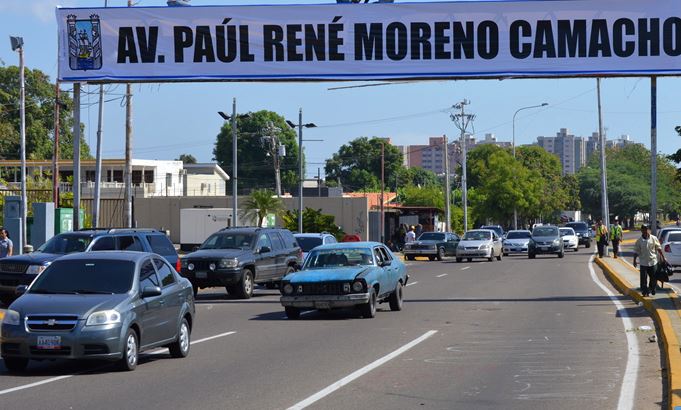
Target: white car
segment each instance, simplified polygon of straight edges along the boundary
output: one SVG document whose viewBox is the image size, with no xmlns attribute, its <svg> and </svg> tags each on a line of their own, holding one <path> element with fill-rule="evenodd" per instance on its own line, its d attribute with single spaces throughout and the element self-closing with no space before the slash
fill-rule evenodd
<svg viewBox="0 0 681 410">
<path fill-rule="evenodd" d="M 500 237 L 494 231 L 487 229 L 478 229 L 468 231 L 464 234 L 459 243 L 456 250 L 456 261 L 460 262 L 465 258 L 470 262 L 474 258 L 485 258 L 491 262 L 495 258 L 500 262 L 502 258 L 502 245 Z"/>
<path fill-rule="evenodd" d="M 666 227 L 661 229 L 657 232 L 657 236 L 661 244 L 667 241 L 667 236 L 672 232 L 681 232 L 681 228 L 677 227 Z"/>
<path fill-rule="evenodd" d="M 576 252 L 578 251 L 579 243 L 579 239 L 575 232 L 573 228 L 566 227 L 559 228 L 560 235 L 563 241 L 565 250 L 572 249 Z"/>
<path fill-rule="evenodd" d="M 507 233 L 505 238 L 503 241 L 503 256 L 507 256 L 510 254 L 527 254 L 528 250 L 529 243 L 531 236 L 531 232 L 528 230 L 512 230 Z"/>
<path fill-rule="evenodd" d="M 681 269 L 681 231 L 671 231 L 666 236 L 666 241 L 662 245 L 663 252 L 666 259 L 669 264 L 671 264 L 674 269 Z"/>
</svg>

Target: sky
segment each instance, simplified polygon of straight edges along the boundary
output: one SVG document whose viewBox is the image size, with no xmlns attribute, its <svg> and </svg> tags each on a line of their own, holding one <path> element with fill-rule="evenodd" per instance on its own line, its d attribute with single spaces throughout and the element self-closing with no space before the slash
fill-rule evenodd
<svg viewBox="0 0 681 410">
<path fill-rule="evenodd" d="M 143 159 L 174 159 L 184 153 L 192 154 L 201 162 L 211 161 L 215 139 L 223 122 L 216 111 L 232 112 L 232 99 L 236 97 L 238 112 L 272 110 L 297 123 L 298 108 L 303 109 L 304 123 L 313 122 L 319 127 L 305 130 L 305 138 L 324 140 L 305 143 L 307 177 L 315 176 L 326 160 L 345 143 L 360 136 L 390 137 L 396 145 L 427 144 L 428 137 L 447 135 L 452 138 L 459 134 L 449 115 L 451 106 L 464 99 L 470 100 L 469 111 L 476 115 L 472 130 L 479 140 L 487 133 L 494 133 L 499 141 L 511 141 L 513 115 L 518 108 L 547 102 L 549 106 L 520 112 L 515 120 L 517 145 L 533 143 L 538 136 L 553 136 L 563 127 L 575 135 L 585 137 L 598 130 L 596 79 L 516 79 L 509 80 L 428 81 L 336 90 L 328 90 L 333 87 L 366 84 L 329 82 L 313 83 L 186 83 L 133 85 L 133 157 Z M 102 7 L 105 0 L 0 0 L 0 65 L 18 65 L 18 55 L 11 51 L 8 36 L 24 36 L 26 65 L 46 72 L 53 81 L 56 76 L 57 64 L 55 7 Z M 650 80 L 646 78 L 603 79 L 601 88 L 604 125 L 608 138 L 617 138 L 626 133 L 635 141 L 650 146 Z M 658 77 L 658 150 L 666 155 L 681 148 L 681 139 L 673 129 L 681 123 L 681 78 Z M 125 109 L 120 100 L 125 90 L 125 85 L 108 85 L 104 112 L 103 153 L 104 158 L 123 158 L 125 143 Z M 86 85 L 82 97 L 81 121 L 85 124 L 85 137 L 94 153 L 96 142 L 98 85 Z M 224 0 L 191 0 L 192 5 L 255 4 L 260 2 Z M 317 4 L 335 2 L 330 0 L 267 0 L 267 4 Z M 140 0 L 136 4 L 142 6 L 164 6 L 166 0 Z M 108 6 L 126 6 L 127 0 L 108 0 Z M 61 89 L 71 89 L 69 83 Z"/>
</svg>

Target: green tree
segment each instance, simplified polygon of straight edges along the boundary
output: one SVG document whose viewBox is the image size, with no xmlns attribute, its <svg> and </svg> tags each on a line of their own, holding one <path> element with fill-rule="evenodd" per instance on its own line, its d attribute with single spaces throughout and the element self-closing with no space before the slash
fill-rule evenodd
<svg viewBox="0 0 681 410">
<path fill-rule="evenodd" d="M 394 180 L 386 186 L 396 187 L 396 189 L 401 186 L 411 185 L 423 187 L 436 186 L 441 186 L 443 183 L 438 176 L 434 172 L 418 167 L 400 167 L 397 171 Z"/>
<path fill-rule="evenodd" d="M 178 161 L 182 161 L 184 165 L 185 164 L 196 164 L 197 162 L 196 158 L 193 155 L 189 154 L 181 154 L 176 160 Z"/>
<path fill-rule="evenodd" d="M 253 191 L 242 207 L 241 217 L 245 220 L 257 223 L 257 226 L 261 226 L 265 217 L 269 214 L 281 215 L 284 209 L 281 199 L 277 197 L 274 191 L 267 189 L 259 189 Z"/>
<path fill-rule="evenodd" d="M 561 210 L 565 209 L 568 202 L 568 195 L 562 182 L 562 169 L 559 159 L 539 146 L 524 146 L 516 148 L 516 156 L 525 169 L 529 172 L 526 197 L 527 205 L 522 211 L 522 215 L 529 220 L 539 218 L 546 220 L 557 219 Z"/>
<path fill-rule="evenodd" d="M 374 191 L 380 189 L 381 173 L 381 145 L 384 144 L 385 148 L 384 162 L 386 187 L 393 186 L 396 174 L 402 166 L 403 157 L 400 151 L 394 146 L 388 143 L 383 139 L 375 137 L 371 138 L 361 137 L 351 141 L 347 144 L 342 145 L 337 153 L 333 154 L 332 158 L 327 160 L 325 168 L 326 178 L 329 185 L 339 184 L 351 191 Z"/>
<path fill-rule="evenodd" d="M 306 207 L 303 211 L 303 228 L 304 232 L 314 232 L 316 233 L 327 232 L 335 236 L 337 240 L 341 240 L 345 234 L 339 226 L 335 224 L 335 218 L 333 215 L 323 214 L 321 209 L 314 209 Z M 281 216 L 282 219 L 286 228 L 292 231 L 298 231 L 298 215 L 297 211 L 292 211 L 286 210 Z"/>
<path fill-rule="evenodd" d="M 444 212 L 445 204 L 443 188 L 439 186 L 432 186 L 420 187 L 413 185 L 408 185 L 398 189 L 397 201 L 402 204 L 409 206 L 421 206 L 437 208 L 441 214 Z"/>
<path fill-rule="evenodd" d="M 681 149 L 679 149 L 673 154 L 668 157 L 668 159 L 674 162 L 678 165 L 681 165 Z M 679 166 L 678 170 L 677 168 L 676 179 L 681 182 L 681 166 Z M 681 126 L 676 126 L 675 130 L 680 137 L 681 135 Z"/>
<path fill-rule="evenodd" d="M 562 181 L 563 190 L 565 191 L 567 199 L 565 206 L 565 210 L 581 210 L 582 208 L 580 197 L 580 188 L 579 181 L 575 175 L 568 175 L 563 176 Z"/>
<path fill-rule="evenodd" d="M 237 123 L 238 161 L 237 160 L 238 174 L 242 189 L 275 188 L 275 174 L 273 160 L 261 139 L 268 124 L 271 123 L 280 130 L 277 133 L 280 144 L 285 146 L 286 155 L 281 157 L 280 168 L 282 189 L 291 191 L 297 187 L 298 175 L 297 135 L 286 123 L 284 117 L 274 112 L 263 110 L 249 114 L 248 118 L 239 119 Z M 213 157 L 223 169 L 232 169 L 232 131 L 230 123 L 225 123 L 218 134 L 213 152 Z"/>
<path fill-rule="evenodd" d="M 25 69 L 25 79 L 26 101 L 25 107 L 26 119 L 26 159 L 52 159 L 55 98 L 55 85 L 51 83 L 48 76 L 38 69 Z M 20 90 L 19 81 L 19 70 L 17 66 L 0 67 L 0 159 L 19 159 L 20 129 L 19 94 Z M 66 92 L 61 92 L 60 99 L 60 158 L 70 160 L 73 156 L 73 102 Z M 81 132 L 81 158 L 91 158 L 89 147 Z"/>
</svg>

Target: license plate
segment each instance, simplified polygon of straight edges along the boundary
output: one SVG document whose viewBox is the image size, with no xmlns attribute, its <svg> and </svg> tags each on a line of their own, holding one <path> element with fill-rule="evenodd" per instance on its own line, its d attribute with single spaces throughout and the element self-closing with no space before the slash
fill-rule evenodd
<svg viewBox="0 0 681 410">
<path fill-rule="evenodd" d="M 195 276 L 197 278 L 203 278 L 203 279 L 207 278 L 207 272 L 196 271 Z"/>
<path fill-rule="evenodd" d="M 61 349 L 61 336 L 38 336 L 37 345 L 37 349 L 52 350 L 56 350 Z"/>
<path fill-rule="evenodd" d="M 550 248 L 546 247 L 541 247 L 540 249 L 544 251 L 546 251 Z"/>
<path fill-rule="evenodd" d="M 315 308 L 320 309 L 329 309 L 330 307 L 330 303 L 325 301 L 321 301 L 319 302 L 315 302 Z"/>
</svg>

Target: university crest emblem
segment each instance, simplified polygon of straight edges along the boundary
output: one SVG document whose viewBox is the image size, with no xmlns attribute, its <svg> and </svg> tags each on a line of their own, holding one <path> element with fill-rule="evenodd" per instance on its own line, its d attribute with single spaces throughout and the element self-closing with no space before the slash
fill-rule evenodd
<svg viewBox="0 0 681 410">
<path fill-rule="evenodd" d="M 102 53 L 101 36 L 100 19 L 98 15 L 92 14 L 89 19 L 79 19 L 74 15 L 67 15 L 67 25 L 69 45 L 69 67 L 73 70 L 99 70 L 102 66 Z"/>
</svg>

